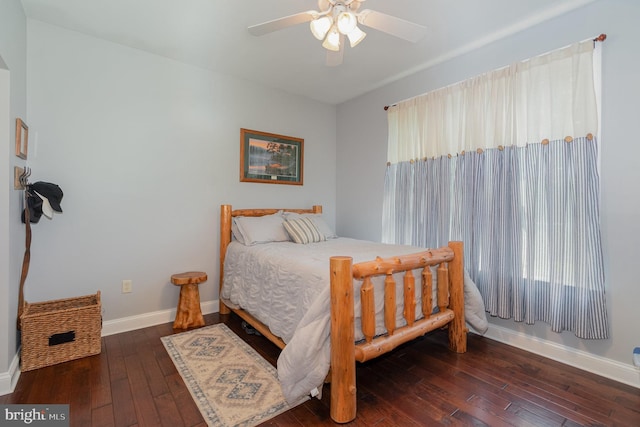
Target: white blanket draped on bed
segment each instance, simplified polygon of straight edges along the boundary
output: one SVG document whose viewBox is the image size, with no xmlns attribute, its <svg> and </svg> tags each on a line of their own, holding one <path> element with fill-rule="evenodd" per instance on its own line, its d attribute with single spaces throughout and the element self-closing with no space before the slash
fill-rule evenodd
<svg viewBox="0 0 640 427">
<path fill-rule="evenodd" d="M 277 242 L 248 246 L 233 241 L 228 247 L 225 259 L 222 297 L 225 301 L 242 308 L 269 327 L 272 333 L 281 338 L 287 345 L 278 359 L 278 374 L 285 397 L 292 403 L 309 394 L 313 389 L 321 390 L 323 382 L 329 370 L 330 358 L 330 283 L 329 260 L 331 256 L 351 256 L 354 263 L 372 260 L 378 256 L 382 258 L 418 252 L 426 249 L 411 246 L 383 244 L 346 238 L 339 238 L 306 245 L 289 242 Z M 465 273 L 465 309 L 467 320 L 476 331 L 484 334 L 487 326 L 483 302 L 475 286 Z M 363 339 L 360 324 L 360 293 L 355 291 L 356 340 Z M 384 323 L 380 314 L 376 327 L 376 334 L 385 333 Z M 383 298 L 376 298 L 376 313 L 383 313 Z M 398 326 L 406 324 L 399 306 L 396 317 Z M 382 289 L 384 277 L 374 284 L 377 292 Z M 418 300 L 416 316 L 421 318 L 421 308 Z M 416 274 L 416 288 L 420 285 L 421 274 Z M 400 285 L 398 295 L 403 292 Z"/>
</svg>

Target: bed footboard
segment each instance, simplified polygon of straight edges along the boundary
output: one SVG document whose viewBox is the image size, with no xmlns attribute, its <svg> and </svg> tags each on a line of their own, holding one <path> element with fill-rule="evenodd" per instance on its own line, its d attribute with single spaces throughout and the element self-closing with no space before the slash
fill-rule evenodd
<svg viewBox="0 0 640 427">
<path fill-rule="evenodd" d="M 356 416 L 356 387 L 355 362 L 369 360 L 392 350 L 399 345 L 440 327 L 448 326 L 450 350 L 462 353 L 466 351 L 466 331 L 464 314 L 463 263 L 463 242 L 450 242 L 448 247 L 421 252 L 416 254 L 376 260 L 353 265 L 351 257 L 332 257 L 330 261 L 331 287 L 331 418 L 338 423 L 351 422 Z M 233 210 L 231 205 L 221 205 L 220 222 L 220 294 L 222 290 L 224 264 L 227 247 L 231 241 L 232 218 L 236 216 L 260 216 L 276 213 L 281 209 L 253 209 Z M 382 337 L 375 337 L 375 307 L 370 277 L 385 274 L 385 324 L 388 334 Z M 227 314 L 233 311 L 256 328 L 266 337 L 283 349 L 284 342 L 270 332 L 268 328 L 248 313 L 239 308 L 230 308 L 220 297 L 220 314 Z M 395 283 L 392 273 L 403 272 L 404 306 L 404 315 L 407 325 L 400 327 L 395 326 Z M 364 342 L 355 344 L 354 307 L 354 292 L 360 291 Z M 438 283 L 446 286 L 438 286 L 437 303 L 439 310 L 433 314 L 429 311 L 432 305 L 431 265 L 438 265 Z M 415 281 L 412 270 L 422 268 L 424 285 L 416 297 Z M 416 298 L 421 298 L 422 307 L 430 308 L 423 318 L 415 319 Z M 283 209 L 287 211 L 301 213 L 322 213 L 322 207 L 317 205 L 309 209 Z M 360 290 L 354 288 L 354 278 L 364 281 Z"/>
<path fill-rule="evenodd" d="M 356 394 L 355 361 L 363 362 L 379 356 L 394 349 L 401 344 L 423 335 L 428 332 L 448 325 L 450 349 L 461 354 L 466 351 L 466 331 L 464 315 L 463 262 L 463 242 L 450 242 L 448 247 L 425 251 L 415 254 L 365 262 L 353 265 L 351 257 L 332 257 L 330 262 L 331 280 L 331 418 L 338 423 L 347 423 L 356 417 Z M 385 274 L 384 297 L 384 320 L 388 335 L 375 338 L 375 305 L 371 277 Z M 354 286 L 354 279 L 363 280 L 360 288 L 362 329 L 365 339 L 363 343 L 354 344 L 354 292 L 358 291 Z M 407 325 L 396 328 L 396 283 L 392 275 L 399 272 L 403 274 L 404 316 Z M 422 268 L 422 287 L 420 291 L 423 318 L 415 320 L 416 295 L 415 278 L 411 271 Z M 430 267 L 438 264 L 437 313 L 431 313 L 432 301 L 432 275 Z"/>
</svg>

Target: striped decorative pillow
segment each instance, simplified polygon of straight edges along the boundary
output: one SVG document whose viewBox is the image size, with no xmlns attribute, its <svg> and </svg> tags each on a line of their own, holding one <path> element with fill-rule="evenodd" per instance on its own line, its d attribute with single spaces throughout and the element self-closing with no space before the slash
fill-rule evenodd
<svg viewBox="0 0 640 427">
<path fill-rule="evenodd" d="M 301 217 L 303 218 L 292 219 L 288 219 L 283 222 L 283 226 L 293 241 L 300 244 L 306 244 L 316 242 L 325 241 L 326 239 L 325 235 L 321 233 L 310 218 Z"/>
</svg>

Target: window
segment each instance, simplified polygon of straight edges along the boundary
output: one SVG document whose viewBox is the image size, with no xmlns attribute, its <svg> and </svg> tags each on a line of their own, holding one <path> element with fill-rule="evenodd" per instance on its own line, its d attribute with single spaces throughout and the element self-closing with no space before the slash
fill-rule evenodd
<svg viewBox="0 0 640 427">
<path fill-rule="evenodd" d="M 430 247 L 445 245 L 448 240 L 465 241 L 465 265 L 481 291 L 487 310 L 492 315 L 533 324 L 537 319 L 549 323 L 554 331 L 571 330 L 580 338 L 606 338 L 608 334 L 599 224 L 599 192 L 597 140 L 598 114 L 594 76 L 594 42 L 587 41 L 545 54 L 400 103 L 388 110 L 389 130 L 388 165 L 385 183 L 385 202 L 383 216 L 383 241 Z"/>
</svg>

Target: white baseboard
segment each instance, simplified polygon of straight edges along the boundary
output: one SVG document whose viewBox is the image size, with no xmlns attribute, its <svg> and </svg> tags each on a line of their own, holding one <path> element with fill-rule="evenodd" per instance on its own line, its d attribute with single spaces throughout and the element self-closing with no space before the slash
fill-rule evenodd
<svg viewBox="0 0 640 427">
<path fill-rule="evenodd" d="M 134 330 L 169 322 L 173 322 L 176 314 L 176 308 L 173 309 L 163 310 L 111 320 L 103 322 L 102 329 L 102 336 L 107 336 L 115 334 Z M 219 300 L 201 302 L 201 309 L 203 314 L 207 314 L 214 313 L 219 311 Z"/>
<path fill-rule="evenodd" d="M 640 389 L 640 370 L 631 364 L 626 364 L 569 347 L 538 338 L 495 325 L 489 325 L 489 329 L 484 336 L 491 339 L 540 355 L 571 366 L 635 387 Z"/>
<path fill-rule="evenodd" d="M 19 362 L 19 357 L 20 351 L 18 350 L 13 359 L 9 367 L 9 371 L 0 374 L 0 396 L 12 393 L 18 381 L 20 375 Z"/>
</svg>

